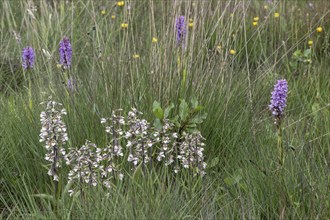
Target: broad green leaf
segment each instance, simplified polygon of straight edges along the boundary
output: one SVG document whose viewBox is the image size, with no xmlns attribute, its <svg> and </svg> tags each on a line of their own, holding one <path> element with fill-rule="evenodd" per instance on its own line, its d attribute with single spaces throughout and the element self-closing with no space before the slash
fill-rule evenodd
<svg viewBox="0 0 330 220">
<path fill-rule="evenodd" d="M 307 59 L 311 53 L 311 49 L 307 49 L 304 51 L 304 55 Z"/>
<path fill-rule="evenodd" d="M 293 55 L 294 58 L 298 58 L 302 56 L 302 51 L 300 50 L 298 50 L 294 52 Z"/>
<path fill-rule="evenodd" d="M 159 118 L 156 118 L 153 124 L 156 129 L 160 130 L 162 128 L 162 124 Z"/>
<path fill-rule="evenodd" d="M 191 100 L 192 108 L 194 109 L 198 106 L 198 102 L 196 98 L 194 96 Z"/>
<path fill-rule="evenodd" d="M 215 157 L 215 159 L 214 157 L 208 165 L 209 169 L 210 168 L 217 166 L 219 163 L 219 157 Z"/>
<path fill-rule="evenodd" d="M 172 103 L 171 102 L 170 106 L 167 107 L 164 112 L 164 118 L 167 118 L 169 115 L 170 111 L 174 108 L 174 104 Z"/>
<path fill-rule="evenodd" d="M 207 113 L 202 113 L 204 114 L 198 114 L 192 118 L 190 122 L 193 123 L 199 124 L 203 122 L 206 118 L 207 117 Z"/>
<path fill-rule="evenodd" d="M 162 108 L 161 107 L 159 102 L 155 101 L 154 100 L 153 107 L 153 112 L 157 118 L 162 119 L 164 118 L 164 113 Z"/>
<path fill-rule="evenodd" d="M 199 105 L 195 107 L 194 110 L 194 111 L 198 111 L 196 112 L 203 110 L 204 108 L 205 107 Z"/>
<path fill-rule="evenodd" d="M 185 100 L 182 99 L 179 107 L 179 114 L 181 121 L 185 121 L 187 118 L 189 113 L 189 109 L 188 105 Z"/>
</svg>

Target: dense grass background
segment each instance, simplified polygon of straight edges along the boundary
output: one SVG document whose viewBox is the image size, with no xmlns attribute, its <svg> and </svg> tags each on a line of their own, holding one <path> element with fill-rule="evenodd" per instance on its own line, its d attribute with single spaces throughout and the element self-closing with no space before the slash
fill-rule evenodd
<svg viewBox="0 0 330 220">
<path fill-rule="evenodd" d="M 0 4 L 1 11 L 0 36 L 0 116 L 0 218 L 25 218 L 29 219 L 64 218 L 94 219 L 105 218 L 113 219 L 132 218 L 164 219 L 201 218 L 312 219 L 327 219 L 330 215 L 330 89 L 329 1 L 291 1 L 270 3 L 266 1 L 125 1 L 125 7 L 116 7 L 116 1 L 94 1 L 90 0 L 60 1 L 51 0 L 35 1 L 4 0 Z M 39 115 L 43 108 L 39 103 L 51 97 L 55 100 L 63 103 L 68 112 L 65 122 L 68 128 L 69 146 L 80 146 L 88 139 L 103 147 L 106 141 L 104 129 L 100 124 L 100 118 L 111 114 L 112 109 L 123 108 L 125 112 L 135 107 L 144 112 L 147 119 L 152 121 L 152 103 L 156 100 L 165 106 L 171 103 L 178 103 L 182 73 L 185 68 L 188 75 L 184 98 L 188 100 L 196 96 L 209 114 L 200 129 L 206 140 L 207 177 L 193 179 L 184 175 L 175 177 L 164 168 L 147 174 L 127 172 L 125 179 L 110 190 L 99 188 L 86 189 L 84 200 L 79 197 L 70 198 L 65 191 L 59 201 L 52 198 L 53 188 L 51 178 L 47 176 L 47 162 L 43 159 L 45 151 L 38 137 L 40 129 Z M 276 130 L 268 106 L 274 83 L 280 78 L 286 78 L 289 85 L 288 103 L 283 130 L 287 159 L 280 176 L 275 171 L 277 167 Z M 69 37 L 73 47 L 73 64 L 69 72 L 57 67 L 59 59 L 58 45 L 63 36 Z M 193 28 L 188 28 L 186 48 L 176 46 L 175 19 L 181 15 L 193 20 Z M 29 44 L 36 50 L 36 64 L 34 69 L 24 75 L 20 63 L 21 49 Z M 312 63 L 300 61 L 295 68 L 289 63 L 294 61 L 294 51 L 308 49 L 308 40 L 313 40 L 310 59 Z M 67 91 L 67 78 L 77 78 L 77 90 L 73 95 Z M 255 16 L 259 17 L 258 26 L 253 26 L 252 21 Z M 123 30 L 120 25 L 126 21 L 129 29 Z M 322 33 L 315 32 L 318 26 L 324 27 Z M 158 39 L 158 43 L 152 43 L 153 36 Z M 274 12 L 280 13 L 280 17 L 274 18 Z M 230 49 L 237 51 L 234 55 L 229 54 Z M 133 54 L 139 54 L 140 58 L 134 59 Z"/>
</svg>

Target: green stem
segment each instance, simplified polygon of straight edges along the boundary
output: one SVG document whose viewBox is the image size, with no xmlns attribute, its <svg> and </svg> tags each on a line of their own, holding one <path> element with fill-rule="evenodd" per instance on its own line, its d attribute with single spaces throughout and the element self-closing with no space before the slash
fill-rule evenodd
<svg viewBox="0 0 330 220">
<path fill-rule="evenodd" d="M 186 90 L 186 83 L 187 71 L 186 66 L 185 66 L 182 68 L 181 67 L 181 66 L 186 64 L 185 63 L 185 59 L 180 60 L 180 53 L 178 56 L 178 71 L 180 74 L 181 68 L 182 70 L 183 68 L 182 73 L 181 84 L 179 94 L 179 99 L 184 99 L 185 94 Z"/>
<path fill-rule="evenodd" d="M 281 122 L 279 118 L 278 123 L 277 129 L 278 137 L 278 142 L 277 146 L 278 144 L 279 158 L 279 163 L 282 167 L 284 163 L 284 149 L 282 141 L 282 133 Z"/>
</svg>

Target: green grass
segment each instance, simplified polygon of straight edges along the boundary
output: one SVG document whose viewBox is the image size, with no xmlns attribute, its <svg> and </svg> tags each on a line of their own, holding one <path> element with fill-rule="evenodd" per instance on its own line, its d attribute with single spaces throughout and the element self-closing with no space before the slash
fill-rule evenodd
<svg viewBox="0 0 330 220">
<path fill-rule="evenodd" d="M 74 219 L 180 219 L 188 218 L 215 219 L 328 219 L 330 215 L 330 149 L 330 110 L 329 45 L 330 40 L 329 3 L 325 1 L 314 1 L 311 7 L 308 1 L 289 1 L 271 4 L 263 1 L 126 1 L 123 8 L 115 7 L 115 1 L 20 1 L 4 0 L 0 5 L 0 116 L 0 218 L 47 219 L 51 218 Z M 205 154 L 208 167 L 206 176 L 202 179 L 183 174 L 176 176 L 164 168 L 155 169 L 147 174 L 126 170 L 124 181 L 116 183 L 109 191 L 100 187 L 84 189 L 84 196 L 69 197 L 63 183 L 63 194 L 59 200 L 53 199 L 53 181 L 47 174 L 47 163 L 44 159 L 45 149 L 39 141 L 41 102 L 49 98 L 62 103 L 69 113 L 65 119 L 68 129 L 69 141 L 68 146 L 75 147 L 81 146 L 87 139 L 103 147 L 106 143 L 106 136 L 99 118 L 110 116 L 112 109 L 122 108 L 127 113 L 133 106 L 139 109 L 149 121 L 153 121 L 152 104 L 156 100 L 165 106 L 171 103 L 179 104 L 179 98 L 191 99 L 196 96 L 209 116 L 199 128 L 206 140 Z M 271 92 L 276 79 L 286 78 L 289 86 L 288 103 L 284 117 L 283 139 L 287 157 L 281 173 L 277 172 L 277 145 L 276 127 L 268 107 Z M 68 72 L 56 67 L 59 61 L 58 46 L 63 36 L 69 36 L 73 47 L 72 66 Z M 187 30 L 186 50 L 176 46 L 175 18 L 181 15 L 193 19 L 194 27 Z M 29 44 L 36 50 L 36 66 L 24 76 L 20 66 L 21 49 Z M 307 41 L 311 39 L 314 43 L 311 49 L 311 64 L 301 62 L 295 69 L 289 64 L 295 51 L 308 49 Z M 74 77 L 78 80 L 77 91 L 72 95 L 67 92 L 66 84 L 69 77 Z M 184 94 L 180 94 L 183 70 L 188 74 Z M 252 26 L 252 21 L 258 15 L 260 19 L 257 27 Z M 128 21 L 128 30 L 122 30 L 120 24 Z M 323 26 L 323 32 L 316 33 L 317 26 Z M 235 55 L 228 54 L 230 49 L 237 50 Z M 275 11 L 280 13 L 280 18 L 274 18 Z M 152 37 L 157 37 L 158 43 L 152 43 Z M 49 58 L 43 53 L 43 49 L 49 51 Z M 132 54 L 139 54 L 140 58 L 134 59 Z M 104 8 L 107 14 L 100 14 Z M 27 79 L 31 79 L 30 87 Z"/>
</svg>

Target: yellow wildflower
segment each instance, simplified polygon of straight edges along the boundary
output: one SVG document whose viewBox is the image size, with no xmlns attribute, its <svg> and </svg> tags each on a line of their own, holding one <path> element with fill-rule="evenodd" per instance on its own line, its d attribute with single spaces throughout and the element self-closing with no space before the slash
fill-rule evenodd
<svg viewBox="0 0 330 220">
<path fill-rule="evenodd" d="M 319 34 L 320 33 L 323 31 L 323 28 L 321 27 L 317 27 L 316 30 Z"/>
<path fill-rule="evenodd" d="M 124 1 L 118 1 L 117 4 L 117 6 L 122 7 L 120 6 L 124 6 Z"/>
<path fill-rule="evenodd" d="M 115 15 L 112 15 L 111 18 L 112 19 L 114 20 L 116 17 Z"/>
<path fill-rule="evenodd" d="M 256 22 L 259 21 L 259 17 L 257 16 L 258 17 L 254 17 L 253 20 L 254 21 Z"/>
<path fill-rule="evenodd" d="M 102 15 L 105 15 L 106 13 L 105 9 L 104 11 L 103 9 L 101 12 Z"/>
<path fill-rule="evenodd" d="M 308 43 L 309 46 L 312 46 L 313 45 L 313 41 L 311 40 L 309 40 Z"/>
<path fill-rule="evenodd" d="M 222 49 L 222 46 L 220 44 L 216 46 L 216 51 L 217 53 L 221 53 Z"/>
<path fill-rule="evenodd" d="M 122 23 L 121 26 L 123 28 L 128 28 L 128 23 Z"/>
<path fill-rule="evenodd" d="M 231 55 L 235 55 L 236 53 L 236 51 L 232 49 L 231 48 L 230 53 Z"/>
<path fill-rule="evenodd" d="M 193 26 L 193 22 L 189 22 L 189 27 L 192 28 Z"/>
<path fill-rule="evenodd" d="M 133 58 L 136 59 L 140 58 L 139 54 L 133 54 Z"/>
<path fill-rule="evenodd" d="M 152 38 L 152 43 L 157 43 L 158 41 L 159 40 L 155 37 Z"/>
<path fill-rule="evenodd" d="M 281 15 L 277 12 L 275 14 L 274 12 L 274 17 L 277 18 Z"/>
<path fill-rule="evenodd" d="M 264 5 L 264 9 L 267 10 L 268 9 L 268 5 Z"/>
<path fill-rule="evenodd" d="M 255 20 L 253 23 L 253 26 L 257 26 L 258 24 L 257 20 L 256 22 Z"/>
</svg>

